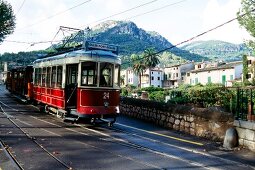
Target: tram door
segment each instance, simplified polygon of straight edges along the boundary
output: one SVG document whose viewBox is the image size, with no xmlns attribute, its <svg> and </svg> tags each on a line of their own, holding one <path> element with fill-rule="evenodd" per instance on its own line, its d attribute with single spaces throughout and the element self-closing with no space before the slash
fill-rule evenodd
<svg viewBox="0 0 255 170">
<path fill-rule="evenodd" d="M 77 95 L 78 75 L 78 64 L 73 64 L 71 65 L 67 65 L 66 68 L 66 85 L 65 89 L 66 103 L 66 107 L 71 109 L 72 108 L 76 108 L 77 100 Z"/>
</svg>

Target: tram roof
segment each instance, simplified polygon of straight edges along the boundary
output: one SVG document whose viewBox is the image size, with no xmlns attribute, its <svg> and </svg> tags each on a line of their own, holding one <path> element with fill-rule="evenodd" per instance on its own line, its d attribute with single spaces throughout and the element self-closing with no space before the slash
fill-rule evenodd
<svg viewBox="0 0 255 170">
<path fill-rule="evenodd" d="M 74 51 L 73 51 L 57 55 L 45 58 L 35 60 L 34 63 L 34 64 L 38 63 L 51 61 L 64 59 L 76 57 L 92 57 L 99 58 L 97 57 L 116 60 L 120 60 L 120 57 L 112 52 L 111 51 L 97 50 L 91 50 L 87 51 L 83 49 L 78 50 Z"/>
</svg>

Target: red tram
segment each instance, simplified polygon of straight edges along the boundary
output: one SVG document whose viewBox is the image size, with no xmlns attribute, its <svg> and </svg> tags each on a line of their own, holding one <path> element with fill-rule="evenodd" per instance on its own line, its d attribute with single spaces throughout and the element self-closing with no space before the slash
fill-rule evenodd
<svg viewBox="0 0 255 170">
<path fill-rule="evenodd" d="M 55 112 L 57 115 L 66 119 L 73 119 L 86 118 L 93 121 L 97 118 L 103 119 L 112 118 L 111 123 L 115 122 L 116 117 L 119 113 L 120 89 L 120 66 L 121 62 L 118 56 L 118 48 L 119 47 L 107 44 L 92 42 L 86 42 L 83 48 L 53 56 L 40 59 L 37 59 L 33 64 L 33 70 L 32 72 L 30 66 L 25 68 L 20 72 L 14 69 L 7 79 L 7 87 L 11 92 L 15 92 L 19 94 L 24 95 L 30 98 L 44 106 L 46 112 Z M 16 84 L 17 81 L 23 82 L 23 85 Z M 22 94 L 21 91 L 25 89 L 27 89 Z M 31 76 L 33 72 L 33 83 Z M 22 74 L 24 78 L 21 80 Z M 26 71 L 27 68 L 30 71 Z"/>
</svg>

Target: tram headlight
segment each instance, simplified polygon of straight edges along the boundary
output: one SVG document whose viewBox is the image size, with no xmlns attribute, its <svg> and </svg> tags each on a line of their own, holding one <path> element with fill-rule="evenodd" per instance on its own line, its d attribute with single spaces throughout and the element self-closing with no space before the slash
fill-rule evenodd
<svg viewBox="0 0 255 170">
<path fill-rule="evenodd" d="M 118 105 L 115 109 L 116 113 L 120 113 L 119 107 Z"/>
</svg>

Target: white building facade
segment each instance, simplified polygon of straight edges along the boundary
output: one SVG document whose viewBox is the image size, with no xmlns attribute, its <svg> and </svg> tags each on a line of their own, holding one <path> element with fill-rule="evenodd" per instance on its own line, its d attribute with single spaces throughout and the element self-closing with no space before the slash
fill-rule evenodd
<svg viewBox="0 0 255 170">
<path fill-rule="evenodd" d="M 121 71 L 121 77 L 125 78 L 124 79 L 124 81 L 122 85 L 122 86 L 131 85 L 138 86 L 139 82 L 139 76 L 135 74 L 132 68 L 128 68 L 126 69 Z"/>
<path fill-rule="evenodd" d="M 217 83 L 222 84 L 226 86 L 232 86 L 232 83 L 236 80 L 241 79 L 243 65 L 241 61 L 237 62 L 233 62 L 225 64 L 218 64 L 218 66 L 208 67 L 202 67 L 201 69 L 197 67 L 195 67 L 196 69 L 189 72 L 187 72 L 185 82 L 185 84 L 195 85 L 199 83 L 205 85 L 209 83 Z"/>
<path fill-rule="evenodd" d="M 155 68 L 151 69 L 146 69 L 144 72 L 142 77 L 141 78 L 141 87 L 148 87 L 152 86 L 157 87 L 161 87 L 162 89 L 163 75 L 163 71 L 159 68 Z"/>
<path fill-rule="evenodd" d="M 194 63 L 192 62 L 193 63 L 188 63 L 176 65 L 174 65 L 170 67 L 165 67 L 164 70 L 164 74 L 163 87 L 166 88 L 173 88 L 177 87 L 182 83 L 183 83 L 184 78 L 187 72 L 194 69 Z"/>
</svg>

